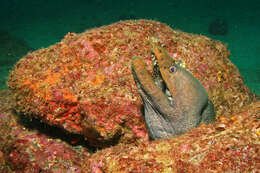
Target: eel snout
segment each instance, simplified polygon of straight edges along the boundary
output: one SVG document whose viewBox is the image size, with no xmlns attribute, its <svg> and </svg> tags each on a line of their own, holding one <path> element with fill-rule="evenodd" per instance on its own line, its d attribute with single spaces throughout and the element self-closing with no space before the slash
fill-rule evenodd
<svg viewBox="0 0 260 173">
<path fill-rule="evenodd" d="M 212 103 L 208 98 L 205 88 L 201 84 L 191 73 L 177 64 L 167 53 L 164 49 L 158 46 L 154 46 L 152 51 L 153 57 L 153 78 L 145 68 L 146 65 L 141 57 L 134 57 L 131 64 L 133 76 L 144 105 L 144 114 L 147 128 L 151 139 L 167 138 L 184 133 L 197 126 L 202 122 L 206 123 L 210 123 L 216 120 Z"/>
</svg>

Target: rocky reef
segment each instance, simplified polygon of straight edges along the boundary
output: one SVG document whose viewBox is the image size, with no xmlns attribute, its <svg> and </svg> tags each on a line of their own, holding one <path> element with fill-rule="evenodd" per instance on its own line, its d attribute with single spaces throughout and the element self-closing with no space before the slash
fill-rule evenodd
<svg viewBox="0 0 260 173">
<path fill-rule="evenodd" d="M 256 172 L 259 170 L 260 152 L 259 138 L 260 134 L 260 124 L 259 119 L 260 103 L 259 101 L 243 108 L 240 113 L 235 114 L 229 118 L 222 117 L 215 124 L 209 125 L 202 125 L 181 136 L 170 139 L 158 140 L 136 146 L 126 145 L 121 144 L 117 146 L 102 150 L 94 154 L 83 164 L 84 170 L 89 170 L 89 172 L 93 172 L 98 169 L 101 172 L 143 172 L 152 173 L 156 172 L 165 173 L 194 172 L 194 173 L 209 172 Z"/>
<path fill-rule="evenodd" d="M 95 146 L 111 145 L 122 142 L 131 143 L 148 139 L 142 115 L 140 110 L 141 100 L 131 74 L 130 61 L 133 56 L 140 56 L 145 58 L 145 62 L 151 69 L 151 41 L 158 43 L 166 49 L 172 57 L 183 62 L 188 70 L 203 84 L 215 106 L 217 116 L 228 116 L 238 108 L 249 103 L 251 97 L 238 71 L 228 58 L 229 52 L 223 44 L 203 36 L 185 33 L 180 31 L 173 30 L 166 25 L 158 22 L 145 20 L 129 21 L 123 21 L 110 25 L 85 31 L 79 34 L 69 33 L 58 43 L 47 48 L 37 50 L 24 56 L 15 66 L 9 76 L 8 85 L 15 94 L 16 104 L 16 110 L 30 116 L 37 117 L 48 124 L 61 127 L 72 133 L 83 134 L 90 143 Z"/>
<path fill-rule="evenodd" d="M 260 106 L 255 97 L 245 85 L 237 69 L 229 59 L 229 53 L 225 45 L 220 42 L 201 35 L 190 34 L 172 29 L 163 23 L 147 20 L 128 20 L 97 28 L 91 29 L 79 34 L 69 33 L 57 44 L 27 54 L 15 65 L 9 76 L 8 83 L 10 90 L 6 96 L 1 93 L 3 98 L 12 98 L 9 105 L 2 98 L 1 123 L 3 138 L 0 144 L 3 157 L 0 156 L 3 164 L 2 168 L 8 170 L 26 172 L 27 168 L 37 165 L 41 171 L 52 172 L 67 169 L 73 172 L 178 172 L 185 169 L 189 172 L 230 171 L 254 172 L 257 168 L 259 160 L 259 114 Z M 133 56 L 139 56 L 143 57 L 148 69 L 152 74 L 151 42 L 160 45 L 177 61 L 197 78 L 207 90 L 209 98 L 213 102 L 218 122 L 210 125 L 203 124 L 184 135 L 169 139 L 149 141 L 141 109 L 142 103 L 131 73 L 130 61 Z M 83 148 L 83 152 L 79 152 L 69 144 L 49 136 L 37 130 L 31 130 L 21 124 L 17 120 L 18 114 L 22 114 L 29 119 L 34 118 L 49 125 L 63 129 L 67 133 L 82 135 L 89 144 L 100 149 L 107 148 L 92 154 Z M 44 165 L 38 164 L 37 158 L 45 160 Z M 53 157 L 54 163 L 47 159 L 49 153 Z M 47 152 L 47 156 L 42 158 L 40 154 Z M 14 159 L 20 157 L 26 160 Z M 61 155 L 61 151 L 68 154 Z M 13 130 L 18 127 L 18 131 Z"/>
<path fill-rule="evenodd" d="M 40 132 L 39 130 L 28 128 L 21 122 L 21 118 L 13 111 L 13 107 L 14 103 L 11 93 L 7 90 L 0 90 L 0 95 L 0 153 L 3 157 L 0 157 L 0 172 L 6 173 L 9 172 L 25 173 L 40 172 L 67 172 L 69 171 L 77 173 L 81 172 L 81 165 L 84 160 L 91 154 L 87 149 L 80 146 L 74 147 L 58 138 L 54 138 Z"/>
</svg>

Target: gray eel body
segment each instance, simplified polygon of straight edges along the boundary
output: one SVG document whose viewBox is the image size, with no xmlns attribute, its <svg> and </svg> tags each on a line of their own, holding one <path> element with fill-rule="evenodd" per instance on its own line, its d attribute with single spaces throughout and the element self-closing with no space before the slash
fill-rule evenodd
<svg viewBox="0 0 260 173">
<path fill-rule="evenodd" d="M 136 84 L 144 105 L 144 114 L 147 128 L 151 139 L 169 138 L 173 136 L 182 134 L 193 128 L 198 126 L 201 122 L 207 124 L 215 121 L 215 116 L 213 104 L 208 98 L 206 90 L 198 80 L 189 72 L 184 68 L 177 64 L 167 53 L 164 49 L 158 46 L 154 46 L 152 51 L 156 59 L 154 65 L 154 72 L 153 77 L 149 74 L 145 67 L 143 60 L 139 57 L 134 57 L 132 60 L 132 73 Z"/>
</svg>

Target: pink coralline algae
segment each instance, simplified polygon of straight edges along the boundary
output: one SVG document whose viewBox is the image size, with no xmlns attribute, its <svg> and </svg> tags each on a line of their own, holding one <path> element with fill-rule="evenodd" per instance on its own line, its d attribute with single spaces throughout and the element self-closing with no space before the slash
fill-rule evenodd
<svg viewBox="0 0 260 173">
<path fill-rule="evenodd" d="M 94 154 L 83 163 L 83 169 L 90 173 L 98 169 L 101 173 L 110 172 L 121 172 L 125 173 L 132 172 L 141 173 L 145 172 L 150 173 L 158 172 L 163 173 L 178 173 L 183 172 L 187 173 L 230 172 L 246 172 L 255 173 L 259 172 L 260 154 L 260 147 L 259 143 L 260 129 L 259 113 L 260 109 L 260 100 L 242 108 L 240 114 L 239 112 L 228 118 L 222 116 L 216 123 L 208 125 L 203 124 L 183 135 L 170 139 L 156 140 L 148 143 L 144 143 L 137 146 L 121 144 L 99 151 Z M 222 129 L 217 128 L 222 123 Z"/>
<path fill-rule="evenodd" d="M 118 172 L 126 173 L 133 172 L 139 173 L 168 172 L 176 173 L 183 172 L 192 172 L 196 173 L 205 172 L 258 172 L 259 168 L 258 164 L 260 160 L 259 156 L 260 148 L 259 144 L 260 128 L 259 116 L 260 106 L 260 102 L 256 101 L 240 109 L 241 113 L 237 113 L 230 117 L 220 117 L 215 124 L 206 125 L 202 124 L 197 128 L 193 129 L 186 134 L 170 139 L 166 139 L 149 142 L 145 141 L 136 146 L 135 144 L 119 144 L 115 146 L 100 150 L 91 155 L 86 148 L 81 146 L 73 147 L 57 138 L 53 138 L 37 130 L 33 130 L 27 127 L 20 121 L 21 116 L 17 115 L 13 110 L 14 102 L 10 91 L 2 90 L 0 96 L 0 173 L 37 173 L 41 172 L 52 173 L 60 172 L 83 173 L 95 173 Z"/>
<path fill-rule="evenodd" d="M 229 53 L 226 47 L 218 41 L 214 41 L 204 36 L 190 34 L 175 30 L 160 22 L 145 20 L 138 20 L 134 21 L 123 21 L 103 27 L 88 30 L 80 34 L 69 33 L 58 43 L 47 48 L 37 50 L 24 56 L 15 66 L 11 72 L 8 80 L 9 90 L 0 91 L 0 172 L 29 172 L 82 172 L 86 173 L 119 172 L 221 172 L 257 172 L 259 168 L 259 137 L 260 133 L 259 116 L 260 104 L 245 86 L 242 79 L 235 66 L 228 59 Z M 142 56 L 150 71 L 152 71 L 151 50 L 151 43 L 163 46 L 171 56 L 194 75 L 204 86 L 207 90 L 209 97 L 214 103 L 217 119 L 216 123 L 208 125 L 203 124 L 183 135 L 170 139 L 157 140 L 150 142 L 145 128 L 143 117 L 140 110 L 142 103 L 133 80 L 130 67 L 130 61 L 133 56 Z M 65 129 L 68 134 L 84 135 L 86 140 L 92 145 L 97 146 L 101 149 L 92 155 L 86 147 L 70 145 L 77 143 L 78 139 L 69 140 L 69 144 L 60 139 L 51 137 L 36 129 L 32 130 L 20 122 L 22 117 L 28 120 L 34 120 L 26 122 L 30 125 L 40 123 L 33 118 L 50 125 Z M 22 112 L 25 116 L 18 114 Z"/>
<path fill-rule="evenodd" d="M 44 134 L 39 131 L 26 128 L 21 122 L 20 118 L 12 111 L 13 103 L 10 92 L 6 90 L 2 90 L 0 93 L 0 128 L 0 150 L 3 157 L 0 164 L 0 172 L 7 173 L 11 172 L 22 173 L 55 172 L 64 172 L 79 173 L 82 171 L 81 167 L 82 161 L 87 158 L 91 154 L 85 148 L 81 147 L 75 148 L 63 141 L 59 139 L 52 138 Z"/>
<path fill-rule="evenodd" d="M 84 135 L 91 145 L 102 147 L 119 143 L 136 143 L 149 140 L 140 109 L 142 103 L 131 74 L 130 63 L 131 58 L 135 56 L 143 57 L 150 71 L 152 70 L 150 54 L 152 43 L 161 45 L 177 60 L 185 62 L 186 67 L 194 76 L 200 80 L 207 90 L 210 98 L 214 103 L 217 116 L 228 116 L 238 111 L 241 107 L 250 103 L 253 99 L 234 65 L 228 59 L 229 53 L 224 45 L 218 41 L 214 41 L 204 36 L 190 34 L 175 30 L 160 22 L 145 20 L 132 21 L 120 21 L 120 22 L 99 28 L 91 29 L 79 34 L 69 33 L 58 43 L 47 48 L 40 49 L 24 56 L 15 66 L 9 76 L 8 85 L 14 94 L 16 105 L 15 110 L 29 116 L 33 116 L 49 124 L 63 128 L 70 132 Z"/>
</svg>

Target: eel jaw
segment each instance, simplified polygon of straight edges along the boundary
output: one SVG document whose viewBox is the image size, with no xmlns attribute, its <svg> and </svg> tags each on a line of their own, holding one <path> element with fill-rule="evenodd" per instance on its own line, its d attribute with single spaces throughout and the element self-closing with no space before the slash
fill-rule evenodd
<svg viewBox="0 0 260 173">
<path fill-rule="evenodd" d="M 166 86 L 158 70 L 158 66 L 154 65 L 154 70 L 157 74 L 154 79 L 148 72 L 145 67 L 146 66 L 141 57 L 133 57 L 131 66 L 134 79 L 140 95 L 143 101 L 144 107 L 144 112 L 146 124 L 147 125 L 150 138 L 153 139 L 168 138 L 172 136 L 172 134 L 180 134 L 178 129 L 176 129 L 176 123 L 178 123 L 178 115 L 180 114 L 175 107 L 173 99 L 169 99 L 169 94 L 165 92 L 167 92 L 167 88 L 163 88 Z M 175 123 L 172 122 L 175 121 Z"/>
<path fill-rule="evenodd" d="M 163 48 L 157 46 L 153 46 L 152 52 L 155 56 L 153 58 L 153 78 L 145 68 L 146 66 L 141 57 L 134 57 L 131 64 L 133 76 L 144 105 L 144 113 L 146 124 L 148 128 L 149 136 L 153 139 L 167 138 L 184 133 L 200 124 L 200 122 L 207 123 L 214 122 L 215 118 L 214 107 L 212 103 L 208 98 L 206 90 L 202 85 L 190 72 L 183 68 L 172 59 Z"/>
<path fill-rule="evenodd" d="M 174 104 L 174 100 L 171 93 L 168 88 L 166 83 L 163 78 L 161 73 L 160 70 L 159 66 L 158 61 L 154 52 L 152 50 L 151 55 L 152 62 L 153 68 L 153 79 L 156 86 L 166 95 L 168 99 L 172 106 Z"/>
</svg>

